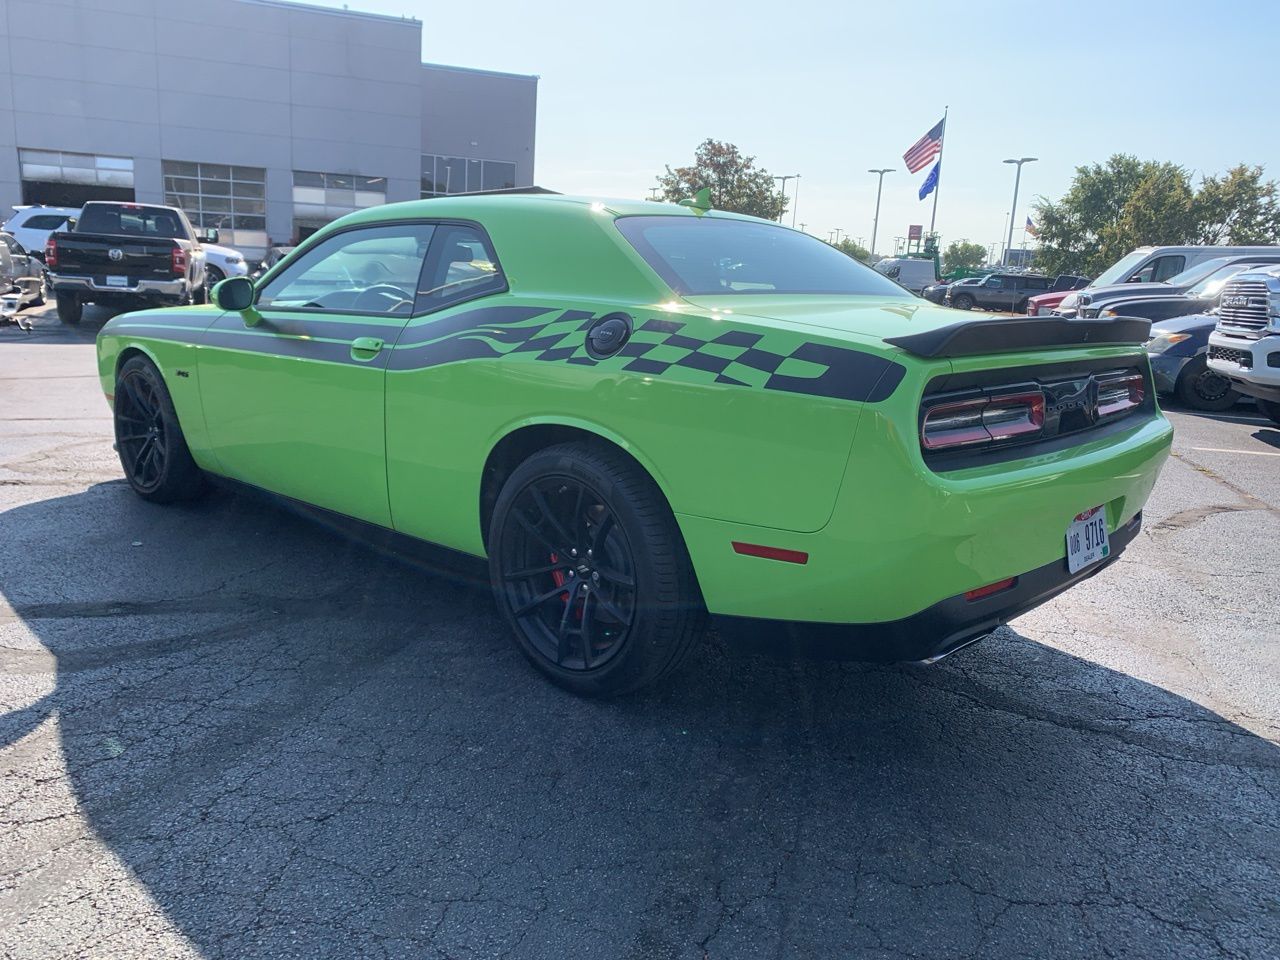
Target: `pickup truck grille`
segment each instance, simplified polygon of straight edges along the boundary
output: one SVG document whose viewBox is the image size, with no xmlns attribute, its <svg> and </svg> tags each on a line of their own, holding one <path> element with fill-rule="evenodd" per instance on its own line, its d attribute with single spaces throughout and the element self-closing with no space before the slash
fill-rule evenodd
<svg viewBox="0 0 1280 960">
<path fill-rule="evenodd" d="M 1252 355 L 1247 351 L 1210 344 L 1208 358 L 1235 364 L 1243 368 L 1250 368 L 1252 364 Z"/>
<path fill-rule="evenodd" d="M 1265 281 L 1255 280 L 1233 280 L 1226 284 L 1220 302 L 1218 327 L 1223 333 L 1249 337 L 1255 339 L 1261 336 L 1268 321 L 1268 287 Z"/>
</svg>

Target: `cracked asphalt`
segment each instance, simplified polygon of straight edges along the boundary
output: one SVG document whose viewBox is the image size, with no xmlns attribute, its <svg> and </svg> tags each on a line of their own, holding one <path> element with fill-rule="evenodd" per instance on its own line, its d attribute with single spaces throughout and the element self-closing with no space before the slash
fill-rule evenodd
<svg viewBox="0 0 1280 960">
<path fill-rule="evenodd" d="M 1148 508 L 1144 532 L 1112 569 L 934 668 L 781 661 L 737 655 L 709 637 L 674 683 L 646 695 L 610 704 L 578 701 L 539 680 L 511 646 L 484 589 L 426 564 L 371 549 L 326 526 L 256 498 L 222 491 L 194 507 L 153 507 L 130 494 L 111 449 L 110 419 L 93 372 L 92 340 L 105 315 L 89 311 L 81 329 L 65 329 L 46 311 L 31 335 L 0 327 L 0 956 L 11 958 L 727 958 L 1272 958 L 1280 956 L 1280 606 L 1280 432 L 1245 406 L 1216 419 L 1175 412 L 1176 448 Z"/>
</svg>

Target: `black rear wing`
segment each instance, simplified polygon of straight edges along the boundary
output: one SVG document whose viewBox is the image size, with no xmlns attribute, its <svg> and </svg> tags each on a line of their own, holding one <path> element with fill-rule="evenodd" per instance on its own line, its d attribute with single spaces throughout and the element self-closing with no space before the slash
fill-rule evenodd
<svg viewBox="0 0 1280 960">
<path fill-rule="evenodd" d="M 1150 338 L 1151 321 L 1145 318 L 1115 317 L 1084 319 L 1053 317 L 1016 317 L 967 320 L 929 331 L 886 338 L 887 342 L 918 356 L 929 358 L 956 357 L 1082 346 L 1141 345 Z"/>
</svg>

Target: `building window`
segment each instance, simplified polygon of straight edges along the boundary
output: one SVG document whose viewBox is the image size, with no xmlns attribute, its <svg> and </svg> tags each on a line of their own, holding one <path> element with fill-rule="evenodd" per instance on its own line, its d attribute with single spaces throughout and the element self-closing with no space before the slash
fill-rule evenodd
<svg viewBox="0 0 1280 960">
<path fill-rule="evenodd" d="M 421 198 L 427 198 L 444 195 L 515 188 L 515 162 L 424 155 L 422 159 L 421 180 Z"/>
<path fill-rule="evenodd" d="M 134 162 L 132 158 L 42 150 L 20 149 L 19 154 L 23 180 L 129 188 L 134 187 Z"/>
<path fill-rule="evenodd" d="M 386 178 L 295 170 L 293 174 L 293 202 L 296 240 L 301 240 L 329 222 L 353 211 L 386 203 Z"/>
<path fill-rule="evenodd" d="M 196 228 L 217 228 L 220 233 L 220 241 L 252 255 L 258 255 L 267 248 L 265 182 L 265 168 L 209 163 L 164 160 L 162 166 L 166 203 L 181 208 Z"/>
</svg>

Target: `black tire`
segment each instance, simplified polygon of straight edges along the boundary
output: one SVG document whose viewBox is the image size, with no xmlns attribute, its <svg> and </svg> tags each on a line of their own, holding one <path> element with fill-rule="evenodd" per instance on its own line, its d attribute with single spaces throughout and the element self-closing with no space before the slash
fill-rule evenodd
<svg viewBox="0 0 1280 960">
<path fill-rule="evenodd" d="M 555 684 L 582 696 L 605 697 L 628 693 L 657 682 L 678 667 L 703 629 L 703 605 L 690 561 L 672 511 L 654 481 L 627 456 L 602 444 L 566 443 L 539 451 L 520 464 L 503 485 L 492 515 L 489 539 L 490 574 L 495 598 L 524 656 Z"/>
<path fill-rule="evenodd" d="M 56 296 L 56 308 L 58 317 L 61 322 L 72 325 L 80 323 L 82 317 L 83 305 L 79 297 L 72 293 L 61 293 Z"/>
<path fill-rule="evenodd" d="M 967 293 L 952 297 L 952 306 L 958 309 L 965 310 L 969 310 L 973 308 L 975 302 L 973 297 Z"/>
<path fill-rule="evenodd" d="M 206 266 L 206 277 L 205 284 L 206 288 L 210 290 L 219 282 L 225 279 L 225 274 L 217 266 Z"/>
<path fill-rule="evenodd" d="M 1188 361 L 1179 376 L 1175 389 L 1176 396 L 1184 404 L 1194 409 L 1210 412 L 1219 412 L 1230 408 L 1238 402 L 1240 395 L 1232 386 L 1228 378 L 1208 368 L 1205 356 L 1197 356 Z"/>
<path fill-rule="evenodd" d="M 32 300 L 30 306 L 42 306 L 46 303 L 47 281 L 42 273 L 40 280 L 40 284 L 37 290 L 36 298 Z"/>
<path fill-rule="evenodd" d="M 196 305 L 205 305 L 208 301 L 208 285 L 202 285 L 191 293 L 191 302 Z"/>
<path fill-rule="evenodd" d="M 162 503 L 193 499 L 206 491 L 206 479 L 192 458 L 177 418 L 169 392 L 159 371 L 147 357 L 136 355 L 123 362 L 117 373 L 114 402 L 114 420 L 117 451 L 127 480 L 137 494 L 147 500 Z"/>
<path fill-rule="evenodd" d="M 1257 399 L 1256 401 L 1259 409 L 1275 423 L 1280 425 L 1280 401 Z"/>
</svg>

